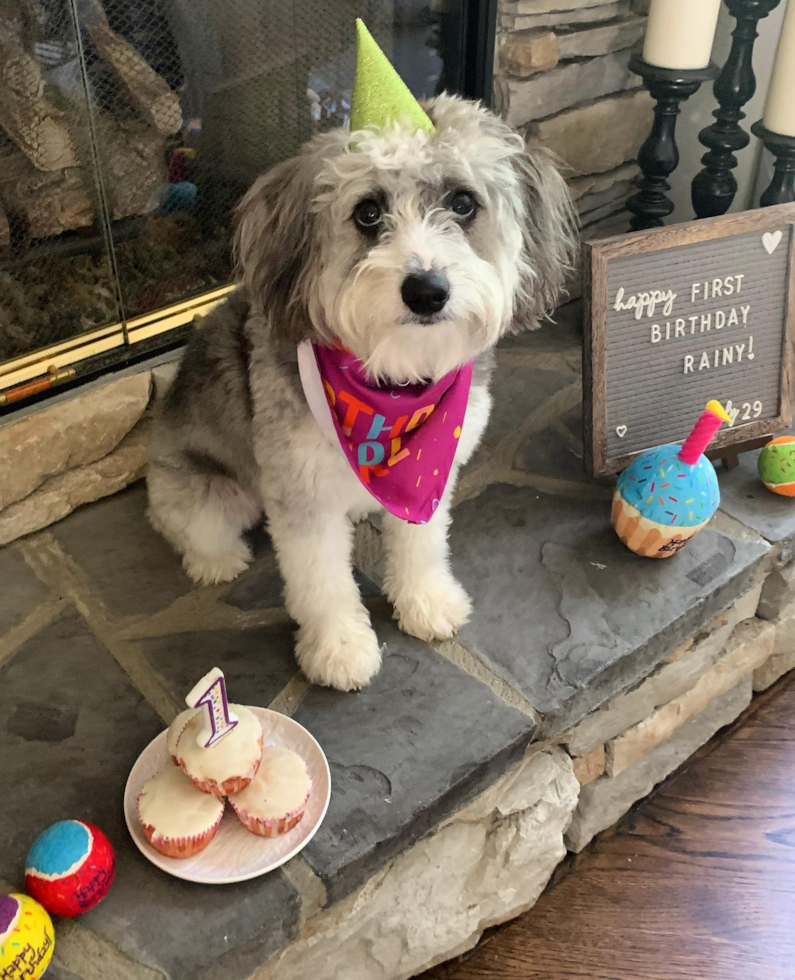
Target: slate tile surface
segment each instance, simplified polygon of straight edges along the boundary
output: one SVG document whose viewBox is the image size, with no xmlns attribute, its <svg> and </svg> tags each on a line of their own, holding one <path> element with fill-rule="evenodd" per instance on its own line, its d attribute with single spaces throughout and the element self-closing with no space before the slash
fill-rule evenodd
<svg viewBox="0 0 795 980">
<path fill-rule="evenodd" d="M 2 592 L 2 601 L 0 601 L 0 636 L 17 625 L 48 597 L 47 589 L 40 583 L 19 552 L 9 546 L 0 550 L 0 588 Z"/>
<path fill-rule="evenodd" d="M 795 500 L 769 491 L 760 480 L 757 471 L 758 450 L 740 455 L 740 466 L 728 471 L 719 466 L 718 470 L 721 498 L 720 509 L 750 527 L 769 541 L 782 546 L 784 560 L 789 560 L 795 550 Z"/>
<path fill-rule="evenodd" d="M 264 562 L 248 570 L 239 578 L 233 582 L 224 597 L 224 602 L 241 610 L 248 611 L 260 609 L 277 608 L 283 605 L 283 580 L 274 563 Z"/>
<path fill-rule="evenodd" d="M 527 366 L 502 363 L 497 367 L 491 386 L 493 402 L 492 411 L 480 447 L 490 450 L 534 412 L 544 407 L 551 397 L 561 389 L 569 385 L 579 385 L 579 379 L 576 375 L 559 371 L 540 369 L 532 369 L 532 383 L 527 383 L 530 370 Z"/>
<path fill-rule="evenodd" d="M 53 821 L 78 816 L 99 824 L 113 842 L 118 861 L 117 879 L 107 899 L 81 919 L 81 926 L 94 930 L 133 958 L 163 972 L 171 980 L 241 980 L 296 931 L 298 916 L 298 895 L 280 872 L 231 889 L 188 884 L 166 875 L 144 859 L 130 840 L 124 821 L 122 804 L 125 781 L 138 754 L 164 726 L 78 615 L 61 616 L 24 645 L 0 667 L 0 768 L 6 790 L 0 796 L 0 874 L 15 884 L 22 882 L 26 852 L 36 835 Z"/>
<path fill-rule="evenodd" d="M 374 624 L 385 647 L 384 667 L 368 688 L 354 695 L 312 687 L 293 716 L 317 738 L 327 754 L 332 772 L 332 799 L 326 820 L 303 854 L 327 887 L 331 901 L 336 901 L 371 876 L 377 869 L 504 772 L 521 754 L 534 733 L 531 719 L 497 700 L 490 690 L 419 641 L 402 634 L 391 621 L 387 607 L 381 606 L 373 615 Z"/>
<path fill-rule="evenodd" d="M 538 330 L 526 331 L 507 337 L 500 341 L 500 347 L 507 350 L 528 350 L 534 353 L 557 353 L 582 348 L 582 303 L 577 299 L 557 309 L 550 320 L 544 320 Z"/>
<path fill-rule="evenodd" d="M 91 588 L 114 615 L 150 614 L 160 611 L 195 587 L 182 570 L 180 557 L 151 526 L 146 517 L 146 490 L 143 481 L 125 490 L 77 511 L 52 527 L 52 532 L 60 544 L 78 563 L 86 575 Z"/>
<path fill-rule="evenodd" d="M 513 461 L 515 468 L 531 474 L 538 474 L 554 479 L 596 485 L 605 489 L 605 494 L 609 496 L 616 481 L 609 477 L 592 478 L 585 473 L 581 447 L 573 448 L 555 426 L 550 426 L 528 436 L 520 446 Z"/>
<path fill-rule="evenodd" d="M 52 960 L 46 974 L 47 980 L 82 980 L 77 975 L 54 962 Z"/>
<path fill-rule="evenodd" d="M 757 565 L 770 546 L 737 539 L 706 529 L 671 561 L 654 561 L 633 555 L 620 543 L 609 523 L 609 502 L 562 499 L 525 488 L 495 485 L 456 508 L 451 537 L 454 570 L 475 601 L 472 619 L 461 631 L 460 640 L 492 664 L 495 670 L 515 685 L 543 716 L 546 733 L 559 731 L 646 672 L 667 651 L 706 622 L 748 588 Z"/>
<path fill-rule="evenodd" d="M 141 649 L 150 665 L 161 678 L 174 698 L 180 703 L 199 679 L 214 666 L 220 667 L 225 674 L 230 700 L 239 703 L 267 706 L 285 686 L 298 669 L 293 652 L 295 628 L 286 624 L 242 630 L 236 629 L 180 633 L 136 642 L 136 646 Z"/>
</svg>

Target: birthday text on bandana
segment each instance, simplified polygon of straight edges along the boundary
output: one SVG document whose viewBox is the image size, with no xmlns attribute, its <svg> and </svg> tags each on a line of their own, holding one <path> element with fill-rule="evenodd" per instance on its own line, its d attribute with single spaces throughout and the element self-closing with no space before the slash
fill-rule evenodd
<svg viewBox="0 0 795 980">
<path fill-rule="evenodd" d="M 338 402 L 346 408 L 340 424 L 343 434 L 349 441 L 350 448 L 356 452 L 360 476 L 364 483 L 369 483 L 371 475 L 386 476 L 390 469 L 409 456 L 409 450 L 402 446 L 402 438 L 427 420 L 436 408 L 435 404 L 426 405 L 414 411 L 412 415 L 401 415 L 391 422 L 371 406 L 343 389 L 337 392 L 325 378 L 323 384 L 330 406 L 334 409 Z M 360 416 L 369 417 L 371 421 L 364 439 L 355 444 L 351 439 L 355 425 L 361 421 Z M 386 445 L 378 439 L 386 439 Z"/>
</svg>

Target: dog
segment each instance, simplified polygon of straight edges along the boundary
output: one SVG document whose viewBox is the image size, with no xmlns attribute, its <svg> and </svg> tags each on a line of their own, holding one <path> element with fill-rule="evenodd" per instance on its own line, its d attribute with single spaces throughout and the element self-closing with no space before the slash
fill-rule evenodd
<svg viewBox="0 0 795 980">
<path fill-rule="evenodd" d="M 535 326 L 558 302 L 576 248 L 575 220 L 565 183 L 547 153 L 526 147 L 523 138 L 481 105 L 445 94 L 423 105 L 437 132 L 408 132 L 397 125 L 378 131 L 333 131 L 314 137 L 295 158 L 282 162 L 257 180 L 238 207 L 235 247 L 239 286 L 193 333 L 175 378 L 156 409 L 149 454 L 148 487 L 150 521 L 181 555 L 186 572 L 194 581 L 207 584 L 231 581 L 252 559 L 243 534 L 265 514 L 285 585 L 285 606 L 298 625 L 295 656 L 309 681 L 347 691 L 364 687 L 380 669 L 381 648 L 352 574 L 353 523 L 381 507 L 312 415 L 299 376 L 298 347 L 308 339 L 322 345 L 340 344 L 359 359 L 375 383 L 403 385 L 433 382 L 474 361 L 471 388 L 448 483 L 431 521 L 414 525 L 384 512 L 385 590 L 401 629 L 426 641 L 449 638 L 467 621 L 472 605 L 450 569 L 447 538 L 456 475 L 475 450 L 489 418 L 492 348 L 505 333 Z"/>
</svg>

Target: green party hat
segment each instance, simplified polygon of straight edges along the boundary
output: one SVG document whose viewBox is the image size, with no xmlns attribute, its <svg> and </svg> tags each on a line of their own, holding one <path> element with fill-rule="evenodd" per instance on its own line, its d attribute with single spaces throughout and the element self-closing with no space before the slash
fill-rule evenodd
<svg viewBox="0 0 795 980">
<path fill-rule="evenodd" d="M 435 133 L 434 124 L 418 103 L 376 42 L 361 19 L 357 18 L 357 60 L 353 91 L 351 113 L 351 131 L 372 128 L 380 128 L 392 122 L 404 120 L 415 128 Z"/>
</svg>

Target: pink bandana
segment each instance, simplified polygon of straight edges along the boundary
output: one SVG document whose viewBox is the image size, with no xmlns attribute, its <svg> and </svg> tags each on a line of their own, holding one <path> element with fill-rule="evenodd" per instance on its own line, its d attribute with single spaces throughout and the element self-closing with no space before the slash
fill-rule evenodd
<svg viewBox="0 0 795 980">
<path fill-rule="evenodd" d="M 369 380 L 360 360 L 345 349 L 323 347 L 306 342 L 298 348 L 301 381 L 312 413 L 319 425 L 340 448 L 363 485 L 390 513 L 410 523 L 425 525 L 437 508 L 449 476 L 464 421 L 472 375 L 472 362 L 431 384 L 412 384 L 405 386 L 381 386 Z"/>
</svg>

